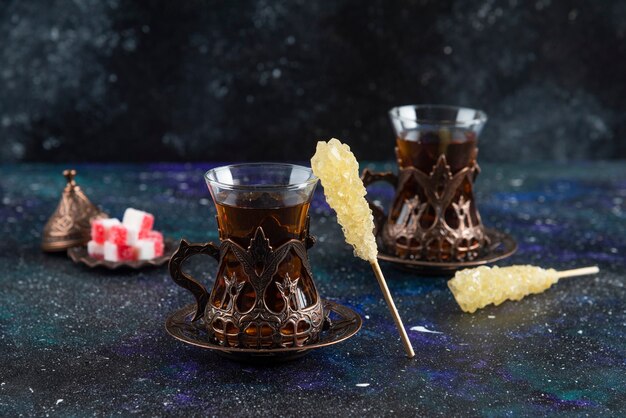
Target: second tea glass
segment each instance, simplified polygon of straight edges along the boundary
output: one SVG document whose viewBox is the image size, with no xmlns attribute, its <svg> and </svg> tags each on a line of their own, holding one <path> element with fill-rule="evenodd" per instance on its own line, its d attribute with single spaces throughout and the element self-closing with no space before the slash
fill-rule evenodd
<svg viewBox="0 0 626 418">
<path fill-rule="evenodd" d="M 488 242 L 476 205 L 473 192 L 474 182 L 479 170 L 476 158 L 478 138 L 487 118 L 483 111 L 468 108 L 432 105 L 409 105 L 392 108 L 389 113 L 396 137 L 396 154 L 398 166 L 398 175 L 376 173 L 366 170 L 362 176 L 366 185 L 382 179 L 395 186 L 395 194 L 388 216 L 381 208 L 373 207 L 380 231 L 380 235 L 386 252 L 400 258 L 440 262 L 455 262 L 471 260 L 479 256 L 480 251 Z"/>
</svg>

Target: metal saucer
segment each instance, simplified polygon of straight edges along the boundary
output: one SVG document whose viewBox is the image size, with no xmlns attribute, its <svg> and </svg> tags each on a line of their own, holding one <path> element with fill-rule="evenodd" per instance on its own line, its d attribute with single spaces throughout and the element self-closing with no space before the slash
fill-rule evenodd
<svg viewBox="0 0 626 418">
<path fill-rule="evenodd" d="M 485 228 L 485 232 L 491 243 L 488 247 L 483 250 L 480 256 L 472 260 L 460 262 L 437 262 L 407 259 L 387 254 L 382 250 L 379 251 L 378 258 L 379 260 L 393 263 L 396 267 L 429 276 L 438 276 L 449 275 L 460 269 L 475 267 L 495 262 L 506 258 L 512 255 L 517 249 L 517 244 L 511 236 L 501 231 L 489 228 Z M 383 247 L 379 241 L 379 249 Z"/>
<path fill-rule="evenodd" d="M 214 351 L 221 356 L 237 361 L 261 363 L 280 362 L 296 359 L 306 354 L 311 350 L 332 345 L 343 341 L 355 335 L 361 327 L 362 321 L 359 315 L 351 309 L 334 302 L 325 300 L 321 302 L 330 319 L 324 327 L 320 334 L 317 342 L 300 347 L 279 348 L 271 349 L 251 349 L 227 347 L 210 341 L 208 337 L 203 319 L 194 322 L 190 322 L 196 310 L 196 304 L 190 304 L 173 312 L 166 320 L 165 328 L 171 336 L 187 344 L 205 349 Z"/>
<path fill-rule="evenodd" d="M 68 256 L 76 263 L 83 264 L 91 268 L 102 267 L 113 270 L 122 268 L 139 269 L 151 266 L 153 267 L 160 266 L 167 263 L 176 249 L 177 247 L 172 239 L 164 239 L 164 248 L 163 255 L 150 260 L 122 261 L 116 262 L 93 258 L 88 254 L 86 246 L 71 247 L 67 251 Z"/>
</svg>

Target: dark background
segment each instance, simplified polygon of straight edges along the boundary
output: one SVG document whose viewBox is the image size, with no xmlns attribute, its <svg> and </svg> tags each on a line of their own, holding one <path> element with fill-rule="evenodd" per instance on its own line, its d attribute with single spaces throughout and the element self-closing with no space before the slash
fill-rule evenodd
<svg viewBox="0 0 626 418">
<path fill-rule="evenodd" d="M 626 1 L 388 1 L 326 0 L 276 1 L 6 1 L 0 4 L 0 161 L 45 161 L 306 160 L 313 153 L 315 141 L 335 136 L 350 144 L 360 159 L 392 159 L 393 134 L 385 112 L 393 105 L 409 103 L 444 103 L 482 108 L 491 116 L 481 139 L 481 161 L 556 160 L 626 157 L 626 91 Z"/>
</svg>

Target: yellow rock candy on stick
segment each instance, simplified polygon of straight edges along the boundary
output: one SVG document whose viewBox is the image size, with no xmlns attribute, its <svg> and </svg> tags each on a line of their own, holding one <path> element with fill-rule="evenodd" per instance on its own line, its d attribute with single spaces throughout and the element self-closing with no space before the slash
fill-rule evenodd
<svg viewBox="0 0 626 418">
<path fill-rule="evenodd" d="M 348 146 L 333 138 L 327 143 L 322 141 L 318 142 L 316 152 L 310 161 L 314 174 L 320 178 L 328 204 L 334 209 L 337 214 L 338 222 L 342 227 L 346 241 L 353 246 L 355 255 L 370 262 L 399 332 L 408 357 L 412 358 L 415 354 L 392 298 L 377 260 L 377 248 L 375 238 L 373 233 L 374 225 L 372 212 L 365 198 L 366 190 L 359 176 L 359 167 L 358 162 Z"/>
<path fill-rule="evenodd" d="M 367 261 L 377 260 L 377 247 L 373 233 L 374 223 L 372 212 L 365 199 L 366 190 L 359 176 L 359 167 L 358 162 L 348 146 L 334 138 L 327 142 L 318 141 L 316 152 L 310 161 L 314 174 L 321 180 L 327 202 L 337 213 L 338 222 L 342 227 L 346 241 L 353 246 L 355 255 Z"/>
<path fill-rule="evenodd" d="M 471 313 L 490 304 L 498 305 L 507 300 L 520 300 L 530 294 L 541 293 L 549 288 L 561 278 L 589 274 L 595 274 L 600 270 L 596 267 L 589 267 L 559 272 L 553 269 L 546 269 L 529 265 L 520 265 L 500 268 L 496 266 L 491 268 L 486 266 L 458 271 L 453 279 L 448 281 L 448 286 L 452 292 L 457 302 L 463 311 Z"/>
</svg>

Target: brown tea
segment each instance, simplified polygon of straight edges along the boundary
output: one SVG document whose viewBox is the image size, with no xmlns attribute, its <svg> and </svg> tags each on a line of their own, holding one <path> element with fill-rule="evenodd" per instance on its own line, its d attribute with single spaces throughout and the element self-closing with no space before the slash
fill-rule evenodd
<svg viewBox="0 0 626 418">
<path fill-rule="evenodd" d="M 411 132 L 412 137 L 408 135 L 400 136 L 396 140 L 400 165 L 404 168 L 412 166 L 427 174 L 431 172 L 440 155 L 445 155 L 449 166 L 453 174 L 464 168 L 474 159 L 477 145 L 476 134 L 471 131 L 456 130 L 452 131 L 448 130 L 443 130 L 438 132 L 429 131 L 427 132 Z"/>
<path fill-rule="evenodd" d="M 169 268 L 173 281 L 191 292 L 196 300 L 196 310 L 192 320 L 203 319 L 211 343 L 233 348 L 252 349 L 280 349 L 303 346 L 317 341 L 325 321 L 324 306 L 314 285 L 307 252 L 314 240 L 308 236 L 308 209 L 318 180 L 310 168 L 291 164 L 279 163 L 246 163 L 213 168 L 205 173 L 204 177 L 216 207 L 220 239 L 219 245 L 212 242 L 191 244 L 183 239 L 170 260 Z M 183 271 L 184 260 L 199 254 L 208 255 L 219 262 L 211 293 L 199 281 Z"/>
<path fill-rule="evenodd" d="M 488 241 L 473 198 L 473 183 L 480 170 L 476 163 L 478 138 L 487 118 L 483 111 L 470 108 L 440 105 L 405 105 L 392 108 L 389 113 L 396 138 L 396 153 L 398 165 L 398 176 L 391 173 L 377 173 L 370 170 L 365 171 L 363 177 L 367 185 L 383 180 L 395 185 L 395 194 L 388 216 L 380 209 L 376 213 L 380 228 L 380 237 L 386 253 L 400 258 L 432 262 L 458 262 L 476 259 Z"/>
<path fill-rule="evenodd" d="M 261 226 L 265 232 L 265 236 L 270 240 L 270 244 L 275 248 L 291 239 L 302 239 L 306 222 L 307 215 L 310 203 L 306 202 L 295 206 L 280 207 L 280 202 L 276 201 L 273 205 L 266 205 L 273 198 L 264 192 L 257 197 L 246 201 L 238 200 L 235 205 L 216 204 L 218 223 L 221 240 L 231 239 L 243 247 L 247 247 L 254 236 L 257 227 Z"/>
<path fill-rule="evenodd" d="M 244 248 L 248 247 L 258 227 L 262 227 L 266 237 L 274 250 L 291 239 L 301 240 L 305 238 L 307 217 L 310 202 L 292 206 L 269 208 L 272 196 L 256 193 L 245 201 L 238 200 L 235 206 L 216 203 L 218 221 L 221 240 L 230 239 Z M 284 311 L 286 302 L 294 310 L 304 309 L 317 303 L 316 292 L 312 280 L 298 255 L 292 250 L 280 264 L 265 292 L 263 299 L 269 311 L 277 314 Z M 224 308 L 229 305 L 231 296 L 227 289 L 227 279 L 235 278 L 243 286 L 236 300 L 237 311 L 244 313 L 253 309 L 256 298 L 256 293 L 240 260 L 232 253 L 226 253 L 224 257 L 212 294 L 211 304 L 217 308 Z M 245 330 L 245 334 L 253 341 L 262 340 L 262 346 L 270 347 L 273 331 L 269 325 L 252 325 Z M 236 345 L 239 331 L 230 323 L 224 325 L 223 333 L 219 332 L 219 323 L 215 337 L 222 341 L 226 337 L 231 345 Z M 305 332 L 304 323 L 286 325 L 280 331 L 282 335 L 291 335 Z M 278 286 L 284 283 L 287 277 L 292 281 L 297 280 L 287 302 Z"/>
<path fill-rule="evenodd" d="M 408 134 L 398 137 L 396 141 L 398 162 L 401 168 L 414 167 L 427 175 L 431 173 L 440 156 L 444 155 L 452 173 L 455 174 L 466 167 L 476 158 L 477 146 L 476 132 L 459 129 L 442 129 L 438 131 L 412 131 Z M 413 222 L 410 218 L 415 212 L 413 197 L 417 196 L 420 202 L 427 202 L 428 199 L 423 188 L 417 183 L 416 179 L 410 178 L 398 192 L 394 199 L 389 218 L 391 224 L 402 225 L 407 225 Z M 448 206 L 444 212 L 443 217 L 447 225 L 454 229 L 459 228 L 461 219 L 465 216 L 472 225 L 479 225 L 479 220 L 473 199 L 472 180 L 465 178 L 455 193 L 451 203 L 459 204 L 463 200 L 465 207 L 455 209 L 453 205 Z M 400 256 L 409 255 L 424 244 L 415 237 L 398 236 L 395 246 L 395 252 Z M 419 227 L 423 230 L 429 230 L 438 219 L 433 205 L 428 205 L 419 220 Z M 433 259 L 449 252 L 450 243 L 444 242 L 433 242 L 433 248 L 428 248 L 428 252 L 433 254 Z M 477 250 L 480 244 L 476 239 L 470 239 L 463 248 L 458 248 L 458 254 Z M 409 242 L 412 238 L 414 242 Z"/>
</svg>

